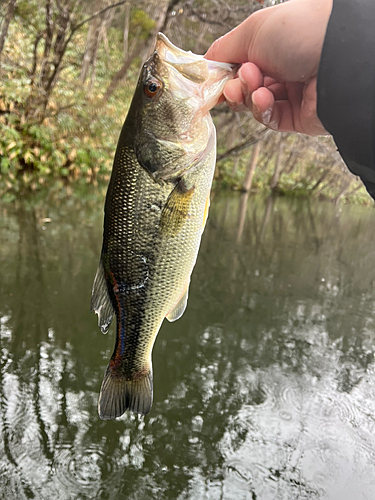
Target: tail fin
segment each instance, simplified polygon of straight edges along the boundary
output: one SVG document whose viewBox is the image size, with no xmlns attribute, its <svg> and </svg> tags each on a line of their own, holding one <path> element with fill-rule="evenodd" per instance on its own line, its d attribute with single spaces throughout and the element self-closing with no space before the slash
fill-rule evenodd
<svg viewBox="0 0 375 500">
<path fill-rule="evenodd" d="M 108 366 L 105 374 L 101 388 L 98 405 L 98 409 L 99 415 L 102 420 L 107 420 L 116 418 L 122 415 L 128 409 L 135 413 L 143 415 L 149 413 L 152 405 L 153 394 L 152 373 L 151 368 L 144 376 L 131 380 L 127 380 L 123 375 L 111 370 L 110 366 Z"/>
</svg>

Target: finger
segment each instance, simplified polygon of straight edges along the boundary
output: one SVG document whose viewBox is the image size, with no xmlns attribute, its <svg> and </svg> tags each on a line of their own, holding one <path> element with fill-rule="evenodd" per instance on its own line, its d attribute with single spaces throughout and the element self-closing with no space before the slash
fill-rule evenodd
<svg viewBox="0 0 375 500">
<path fill-rule="evenodd" d="M 267 86 L 268 90 L 272 92 L 274 96 L 275 100 L 286 100 L 288 97 L 288 93 L 285 84 L 279 83 L 274 83 L 273 85 Z"/>
<path fill-rule="evenodd" d="M 244 85 L 242 77 L 237 79 L 232 80 L 227 83 L 224 89 L 224 96 L 229 106 L 232 109 L 236 111 L 240 111 L 247 108 L 251 111 L 253 111 L 253 101 L 252 96 L 257 90 L 264 89 L 258 95 L 260 99 L 260 107 L 263 113 L 270 107 L 272 106 L 274 101 L 284 100 L 288 99 L 288 94 L 284 84 L 273 84 L 267 89 L 264 87 L 255 88 L 261 83 L 261 78 L 252 80 L 252 78 L 247 78 L 248 83 Z M 271 103 L 270 97 L 267 91 L 268 91 L 274 95 Z M 262 96 L 264 96 L 265 102 L 263 102 Z"/>
<path fill-rule="evenodd" d="M 242 104 L 244 99 L 243 100 L 242 86 L 241 81 L 238 79 L 234 79 L 232 80 L 231 80 L 225 85 L 223 93 L 224 93 L 225 99 L 231 103 Z"/>
<path fill-rule="evenodd" d="M 277 81 L 275 79 L 268 76 L 265 76 L 264 79 L 264 85 L 265 87 L 269 87 L 271 85 L 275 83 L 277 83 Z"/>
<path fill-rule="evenodd" d="M 274 94 L 275 100 L 284 100 L 288 98 L 287 90 L 284 83 L 275 82 L 277 81 L 269 76 L 264 77 L 258 67 L 252 63 L 244 63 L 241 67 L 238 73 L 239 78 L 242 84 L 242 92 L 244 97 L 244 101 L 248 108 L 252 109 L 252 103 L 251 94 L 261 87 L 266 87 Z"/>
<path fill-rule="evenodd" d="M 286 83 L 286 87 L 288 95 L 288 100 L 290 104 L 292 114 L 294 118 L 294 124 L 297 130 L 301 130 L 303 129 L 300 118 L 301 116 L 301 108 L 303 96 L 303 90 L 305 86 L 303 83 L 297 83 L 287 84 Z"/>
<path fill-rule="evenodd" d="M 241 82 L 241 88 L 244 100 L 246 106 L 252 109 L 252 103 L 251 96 L 253 92 L 263 85 L 263 76 L 259 69 L 255 64 L 251 63 L 247 63 L 242 65 L 239 71 L 238 75 Z"/>
<path fill-rule="evenodd" d="M 313 102 L 305 103 L 309 90 L 303 89 L 299 83 L 287 85 L 288 98 L 284 100 L 275 100 L 274 94 L 264 87 L 259 89 L 252 94 L 253 106 L 253 114 L 255 119 L 267 127 L 275 130 L 297 132 L 304 133 L 310 135 L 328 135 L 316 114 L 316 106 Z M 312 102 L 317 97 L 312 95 Z M 312 88 L 316 82 L 311 82 Z M 311 89 L 312 94 L 314 89 Z"/>
<path fill-rule="evenodd" d="M 280 101 L 276 101 L 272 92 L 263 87 L 255 92 L 252 97 L 253 103 L 253 114 L 255 119 L 264 125 L 274 130 L 285 131 L 296 131 L 295 127 L 294 118 L 290 102 L 286 100 Z"/>
<path fill-rule="evenodd" d="M 263 75 L 259 69 L 255 64 L 249 62 L 244 64 L 243 64 L 239 70 L 238 74 L 239 78 L 242 83 L 246 93 L 251 94 L 260 87 L 264 85 L 263 80 Z"/>
<path fill-rule="evenodd" d="M 240 111 L 246 109 L 246 106 L 244 102 L 244 96 L 242 92 L 242 84 L 239 79 L 235 79 L 229 81 L 224 88 L 223 93 L 229 107 L 235 111 Z"/>
<path fill-rule="evenodd" d="M 270 119 L 269 127 L 275 130 L 293 132 L 297 132 L 301 131 L 296 127 L 295 121 L 295 117 L 292 110 L 290 102 L 287 99 L 282 101 L 276 101 L 273 112 Z"/>
<path fill-rule="evenodd" d="M 275 99 L 273 95 L 269 90 L 263 87 L 255 91 L 252 95 L 252 104 L 253 102 L 252 110 L 254 118 L 261 123 L 267 126 L 269 126 L 274 109 L 275 105 Z"/>
</svg>

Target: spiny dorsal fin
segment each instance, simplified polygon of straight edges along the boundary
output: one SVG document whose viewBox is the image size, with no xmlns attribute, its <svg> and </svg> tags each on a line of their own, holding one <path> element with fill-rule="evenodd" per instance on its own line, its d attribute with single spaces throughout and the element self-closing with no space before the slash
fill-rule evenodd
<svg viewBox="0 0 375 500">
<path fill-rule="evenodd" d="M 172 322 L 178 320 L 183 314 L 187 306 L 188 294 L 189 285 L 187 287 L 181 298 L 171 311 L 170 311 L 166 317 L 168 321 Z"/>
<path fill-rule="evenodd" d="M 109 327 L 114 313 L 114 310 L 108 293 L 102 261 L 100 261 L 98 267 L 94 281 L 92 290 L 91 305 L 91 311 L 95 311 L 96 314 L 98 314 L 98 323 L 102 333 L 107 333 Z"/>
<path fill-rule="evenodd" d="M 164 234 L 173 235 L 177 234 L 181 229 L 185 221 L 189 216 L 189 211 L 192 198 L 195 189 L 195 185 L 189 189 L 182 178 L 176 185 L 169 196 L 161 214 L 160 225 L 161 230 Z"/>
</svg>

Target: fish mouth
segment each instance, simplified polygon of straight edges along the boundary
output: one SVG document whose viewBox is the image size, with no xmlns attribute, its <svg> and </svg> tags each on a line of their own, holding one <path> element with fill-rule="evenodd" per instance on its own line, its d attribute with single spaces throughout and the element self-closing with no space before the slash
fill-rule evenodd
<svg viewBox="0 0 375 500">
<path fill-rule="evenodd" d="M 179 95 L 184 91 L 181 85 L 181 76 L 187 86 L 186 90 L 190 93 L 201 99 L 202 112 L 208 112 L 217 102 L 227 81 L 234 77 L 240 65 L 212 61 L 204 58 L 204 56 L 195 54 L 190 51 L 185 51 L 176 46 L 162 33 L 158 33 L 155 50 L 158 55 L 161 62 L 168 70 L 169 76 L 170 91 Z"/>
<path fill-rule="evenodd" d="M 153 96 L 153 100 L 145 100 L 144 112 L 139 123 L 143 126 L 142 133 L 138 134 L 134 146 L 138 162 L 156 183 L 173 182 L 187 172 L 191 172 L 203 162 L 206 156 L 215 146 L 211 141 L 215 140 L 214 126 L 209 111 L 218 101 L 228 80 L 234 77 L 238 66 L 220 62 L 210 61 L 199 55 L 184 51 L 171 43 L 165 35 L 159 32 L 153 53 L 144 65 L 139 85 L 159 84 L 160 91 Z M 147 120 L 147 108 L 151 119 Z M 147 98 L 151 97 L 146 93 Z"/>
<path fill-rule="evenodd" d="M 156 50 L 160 56 L 165 62 L 177 67 L 182 64 L 186 64 L 197 63 L 205 61 L 207 66 L 212 66 L 223 69 L 225 71 L 231 72 L 238 69 L 239 65 L 213 61 L 206 59 L 201 55 L 195 54 L 190 51 L 185 51 L 172 43 L 163 33 L 159 32 L 157 35 L 156 46 Z"/>
</svg>

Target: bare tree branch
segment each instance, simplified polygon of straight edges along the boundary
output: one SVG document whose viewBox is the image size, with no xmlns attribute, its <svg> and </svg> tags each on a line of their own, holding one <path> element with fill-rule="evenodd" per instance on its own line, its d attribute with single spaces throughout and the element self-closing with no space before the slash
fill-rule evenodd
<svg viewBox="0 0 375 500">
<path fill-rule="evenodd" d="M 272 132 L 272 130 L 265 128 L 263 130 L 254 136 L 228 150 L 220 155 L 217 156 L 217 161 L 220 161 L 231 156 L 236 156 L 244 150 L 250 147 L 258 142 L 267 138 Z"/>
<path fill-rule="evenodd" d="M 80 28 L 85 24 L 90 21 L 94 18 L 104 13 L 110 9 L 117 7 L 126 3 L 127 3 L 128 0 L 123 0 L 115 4 L 112 4 L 94 13 L 94 14 L 72 27 L 72 32 L 68 40 L 69 42 L 75 31 L 76 31 Z"/>
<path fill-rule="evenodd" d="M 136 56 L 140 56 L 142 60 L 146 56 L 150 49 L 150 45 L 154 43 L 154 39 L 156 35 L 164 24 L 169 10 L 169 4 L 165 4 L 163 9 L 161 9 L 156 25 L 147 38 L 147 39 L 137 46 L 135 46 L 133 50 L 126 60 L 123 65 L 114 76 L 103 97 L 102 102 L 102 106 L 106 103 L 118 85 L 121 80 L 125 77 L 128 70 L 132 62 Z"/>
</svg>

